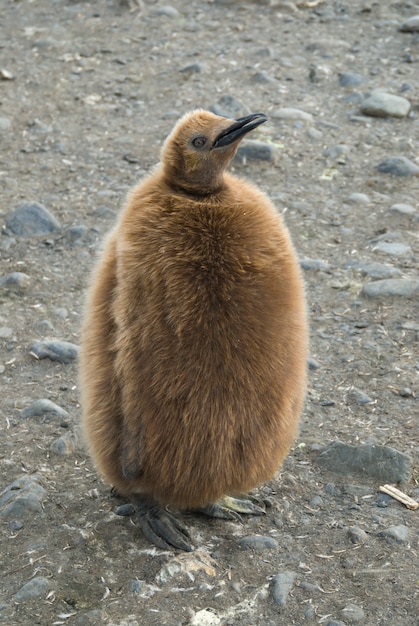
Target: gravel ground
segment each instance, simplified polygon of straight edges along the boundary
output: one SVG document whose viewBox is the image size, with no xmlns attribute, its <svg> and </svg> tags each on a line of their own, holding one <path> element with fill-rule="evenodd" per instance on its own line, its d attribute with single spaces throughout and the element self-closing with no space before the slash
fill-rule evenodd
<svg viewBox="0 0 419 626">
<path fill-rule="evenodd" d="M 1 493 L 0 497 L 1 557 L 0 616 L 7 626 L 51 625 L 286 626 L 297 624 L 411 626 L 418 623 L 419 589 L 418 567 L 419 513 L 378 490 L 389 482 L 418 501 L 419 253 L 419 130 L 419 4 L 412 2 L 297 2 L 205 1 L 75 2 L 68 0 L 2 0 L 0 16 L 0 255 Z M 261 186 L 283 214 L 304 267 L 311 324 L 310 377 L 300 436 L 277 477 L 255 493 L 267 506 L 267 516 L 232 523 L 183 514 L 198 549 L 190 554 L 160 551 L 145 541 L 130 519 L 113 513 L 119 504 L 94 470 L 80 437 L 77 355 L 84 294 L 97 251 L 123 203 L 127 191 L 158 161 L 161 145 L 178 117 L 197 106 L 232 116 L 262 110 L 270 118 L 243 147 L 231 170 Z"/>
</svg>

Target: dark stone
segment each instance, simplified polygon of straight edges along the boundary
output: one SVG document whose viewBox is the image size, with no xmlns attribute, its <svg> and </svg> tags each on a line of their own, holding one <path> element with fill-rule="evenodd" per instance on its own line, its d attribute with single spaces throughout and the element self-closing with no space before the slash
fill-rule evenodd
<svg viewBox="0 0 419 626">
<path fill-rule="evenodd" d="M 242 548 L 247 549 L 251 549 L 259 551 L 264 550 L 270 550 L 278 548 L 278 542 L 271 537 L 259 535 L 250 535 L 242 538 L 238 541 L 238 545 Z"/>
<path fill-rule="evenodd" d="M 367 78 L 361 75 L 354 73 L 341 73 L 339 77 L 339 82 L 340 86 L 345 87 L 353 87 L 358 86 L 367 82 L 369 82 Z"/>
<path fill-rule="evenodd" d="M 379 163 L 377 166 L 378 171 L 382 173 L 386 173 L 391 174 L 397 176 L 402 176 L 419 175 L 419 167 L 414 163 L 407 158 L 402 156 L 397 156 L 395 157 L 390 157 Z"/>
<path fill-rule="evenodd" d="M 217 115 L 229 118 L 237 118 L 251 113 L 250 109 L 243 103 L 237 99 L 231 96 L 226 96 L 221 97 L 218 102 L 210 106 L 209 110 Z"/>
<path fill-rule="evenodd" d="M 48 358 L 53 361 L 57 361 L 65 364 L 77 358 L 79 351 L 79 347 L 73 343 L 56 340 L 51 341 L 41 341 L 37 342 L 31 347 L 30 351 L 36 358 L 41 359 Z"/>
<path fill-rule="evenodd" d="M 278 150 L 275 145 L 261 141 L 249 139 L 239 145 L 235 158 L 235 160 L 243 161 L 247 159 L 261 160 L 273 162 L 275 161 L 278 154 Z"/>
<path fill-rule="evenodd" d="M 412 458 L 388 446 L 366 444 L 358 446 L 349 445 L 339 441 L 334 441 L 316 459 L 317 464 L 329 470 L 345 474 L 359 474 L 385 482 L 392 483 L 405 482 L 409 480 L 412 472 Z"/>
<path fill-rule="evenodd" d="M 271 582 L 271 594 L 274 601 L 278 606 L 284 607 L 287 601 L 288 595 L 294 584 L 297 574 L 291 571 L 284 571 L 274 576 Z"/>
</svg>

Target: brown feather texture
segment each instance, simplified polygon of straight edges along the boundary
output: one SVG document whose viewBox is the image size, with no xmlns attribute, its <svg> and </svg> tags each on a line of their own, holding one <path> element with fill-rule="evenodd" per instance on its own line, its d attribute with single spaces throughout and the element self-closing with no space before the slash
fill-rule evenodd
<svg viewBox="0 0 419 626">
<path fill-rule="evenodd" d="M 80 377 L 84 430 L 94 462 L 102 476 L 123 495 L 145 494 L 160 503 L 188 509 L 215 502 L 222 495 L 244 493 L 274 476 L 296 437 L 305 394 L 308 336 L 304 287 L 296 254 L 283 220 L 266 195 L 250 183 L 224 172 L 249 126 L 238 120 L 237 137 L 230 120 L 199 109 L 181 118 L 164 144 L 160 166 L 132 190 L 116 225 L 108 237 L 91 281 L 83 324 Z"/>
</svg>

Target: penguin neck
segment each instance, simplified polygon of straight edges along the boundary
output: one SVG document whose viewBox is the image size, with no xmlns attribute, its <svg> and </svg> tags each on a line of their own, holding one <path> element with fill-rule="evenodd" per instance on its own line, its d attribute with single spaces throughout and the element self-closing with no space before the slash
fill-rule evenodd
<svg viewBox="0 0 419 626">
<path fill-rule="evenodd" d="M 213 171 L 210 172 L 201 170 L 194 175 L 189 172 L 187 176 L 177 171 L 168 171 L 168 168 L 164 167 L 162 173 L 165 184 L 176 193 L 185 194 L 189 196 L 199 198 L 206 197 L 220 193 L 225 188 L 226 184 L 223 170 L 215 175 Z"/>
</svg>

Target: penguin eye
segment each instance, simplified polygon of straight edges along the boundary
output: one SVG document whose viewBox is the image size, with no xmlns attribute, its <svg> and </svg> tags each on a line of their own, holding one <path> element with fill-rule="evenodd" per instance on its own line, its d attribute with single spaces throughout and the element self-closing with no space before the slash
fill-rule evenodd
<svg viewBox="0 0 419 626">
<path fill-rule="evenodd" d="M 203 136 L 197 136 L 199 137 L 195 137 L 192 141 L 193 146 L 197 148 L 203 148 L 205 145 L 207 141 L 207 138 Z"/>
</svg>

